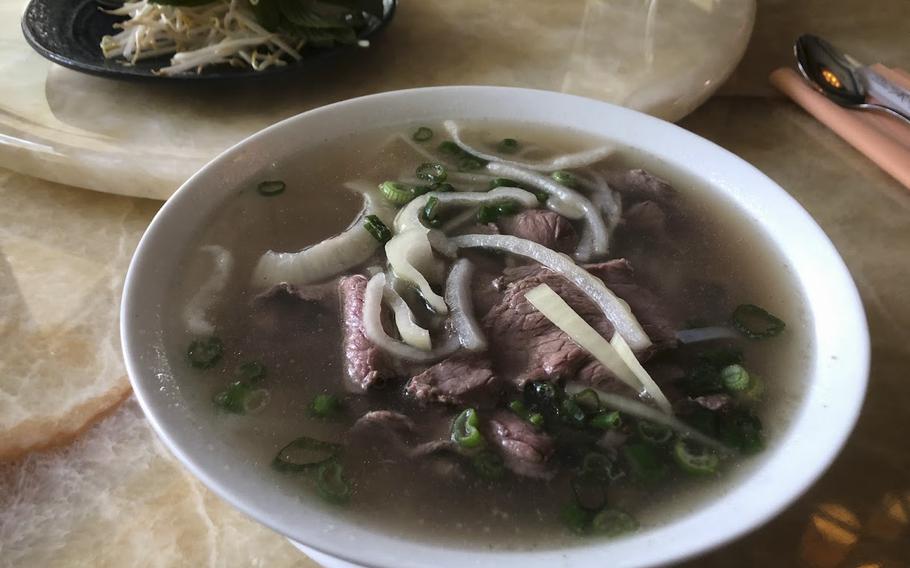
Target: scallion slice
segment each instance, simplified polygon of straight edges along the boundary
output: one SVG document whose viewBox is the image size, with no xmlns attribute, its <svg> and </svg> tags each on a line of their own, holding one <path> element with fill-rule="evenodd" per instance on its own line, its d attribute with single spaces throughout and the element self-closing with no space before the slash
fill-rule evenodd
<svg viewBox="0 0 910 568">
<path fill-rule="evenodd" d="M 419 142 L 424 142 L 428 141 L 433 138 L 434 134 L 433 130 L 424 126 L 420 126 L 412 135 L 412 140 Z"/>
<path fill-rule="evenodd" d="M 654 447 L 646 444 L 636 443 L 632 443 L 624 446 L 622 452 L 629 466 L 631 473 L 637 478 L 648 483 L 657 481 L 663 478 L 666 473 L 666 467 L 662 460 L 660 455 Z"/>
<path fill-rule="evenodd" d="M 518 151 L 520 147 L 520 143 L 516 139 L 512 138 L 506 138 L 501 140 L 497 146 L 497 151 L 502 154 L 513 154 Z"/>
<path fill-rule="evenodd" d="M 622 424 L 620 413 L 614 410 L 615 411 L 602 412 L 592 417 L 589 421 L 589 426 L 599 429 L 606 430 L 619 428 Z"/>
<path fill-rule="evenodd" d="M 744 391 L 749 388 L 751 381 L 750 375 L 745 368 L 738 364 L 733 364 L 723 368 L 720 373 L 721 379 L 726 389 L 733 393 Z"/>
<path fill-rule="evenodd" d="M 327 442 L 304 436 L 293 440 L 281 449 L 273 460 L 273 467 L 281 471 L 294 472 L 305 471 L 333 459 L 342 447 L 338 444 Z"/>
<path fill-rule="evenodd" d="M 551 176 L 552 179 L 563 186 L 572 188 L 577 187 L 578 183 L 577 179 L 574 174 L 567 171 L 559 170 L 552 173 Z"/>
<path fill-rule="evenodd" d="M 317 492 L 326 500 L 335 504 L 344 504 L 349 501 L 352 493 L 352 489 L 351 485 L 345 476 L 343 467 L 336 459 L 332 458 L 320 464 L 317 471 L 316 478 L 316 484 Z"/>
<path fill-rule="evenodd" d="M 331 418 L 337 415 L 341 410 L 343 405 L 339 398 L 330 394 L 320 394 L 315 397 L 311 403 L 309 409 L 311 414 L 318 418 Z"/>
<path fill-rule="evenodd" d="M 256 412 L 261 409 L 268 403 L 269 397 L 268 392 L 264 389 L 257 389 L 247 382 L 243 381 L 235 381 L 229 385 L 226 389 L 216 394 L 213 398 L 214 404 L 221 410 L 235 414 L 244 414 Z"/>
<path fill-rule="evenodd" d="M 439 204 L 439 199 L 435 196 L 430 196 L 423 210 L 423 219 L 432 227 L 439 224 L 439 219 L 437 219 Z"/>
<path fill-rule="evenodd" d="M 785 322 L 758 306 L 751 304 L 744 304 L 737 307 L 734 311 L 732 317 L 732 323 L 735 328 L 747 337 L 751 339 L 765 339 L 779 335 L 784 330 L 786 326 Z"/>
<path fill-rule="evenodd" d="M 363 226 L 379 243 L 384 244 L 391 240 L 392 236 L 392 231 L 375 215 L 369 215 L 364 218 Z"/>
<path fill-rule="evenodd" d="M 633 517 L 627 513 L 616 509 L 605 509 L 594 516 L 591 522 L 591 529 L 597 534 L 609 537 L 613 537 L 636 530 L 640 527 L 638 521 Z"/>
<path fill-rule="evenodd" d="M 447 170 L 442 164 L 434 163 L 424 163 L 416 168 L 416 175 L 418 179 L 424 180 L 433 183 L 442 183 L 446 181 L 447 177 Z"/>
<path fill-rule="evenodd" d="M 673 430 L 665 425 L 640 419 L 637 423 L 637 431 L 642 440 L 650 444 L 657 445 L 662 445 L 670 441 L 673 436 Z"/>
<path fill-rule="evenodd" d="M 590 388 L 577 393 L 572 396 L 573 400 L 587 413 L 592 414 L 597 413 L 600 409 L 600 401 L 596 392 Z"/>
<path fill-rule="evenodd" d="M 716 473 L 720 460 L 716 454 L 705 447 L 691 441 L 683 439 L 678 439 L 674 445 L 673 452 L 674 459 L 681 468 L 688 473 L 695 475 L 710 475 Z"/>
<path fill-rule="evenodd" d="M 404 205 L 414 199 L 417 195 L 414 187 L 403 183 L 392 181 L 385 181 L 378 186 L 381 192 L 388 201 L 396 205 Z"/>
<path fill-rule="evenodd" d="M 502 478 L 505 473 L 505 467 L 502 458 L 497 454 L 491 451 L 481 451 L 471 458 L 471 462 L 472 468 L 479 477 L 489 480 L 496 480 Z"/>
<path fill-rule="evenodd" d="M 475 409 L 471 408 L 465 410 L 454 419 L 451 434 L 451 439 L 462 448 L 469 449 L 473 449 L 478 448 L 484 445 L 485 441 L 479 429 L 479 418 Z"/>
<path fill-rule="evenodd" d="M 560 514 L 562 520 L 568 529 L 577 534 L 584 534 L 589 529 L 589 525 L 592 517 L 590 512 L 581 507 L 577 502 L 573 501 L 565 506 L 564 506 Z"/>
<path fill-rule="evenodd" d="M 266 369 L 264 365 L 257 361 L 250 361 L 240 365 L 235 371 L 234 375 L 238 380 L 247 382 L 251 384 L 255 384 L 261 382 L 266 375 Z"/>
<path fill-rule="evenodd" d="M 285 182 L 278 180 L 267 180 L 269 181 L 264 181 L 258 184 L 257 189 L 258 193 L 263 196 L 269 197 L 278 195 L 284 192 L 286 188 Z"/>
<path fill-rule="evenodd" d="M 208 369 L 216 365 L 220 360 L 223 354 L 224 347 L 222 341 L 217 337 L 212 336 L 195 340 L 191 342 L 187 350 L 187 359 L 191 366 L 200 369 Z"/>
</svg>

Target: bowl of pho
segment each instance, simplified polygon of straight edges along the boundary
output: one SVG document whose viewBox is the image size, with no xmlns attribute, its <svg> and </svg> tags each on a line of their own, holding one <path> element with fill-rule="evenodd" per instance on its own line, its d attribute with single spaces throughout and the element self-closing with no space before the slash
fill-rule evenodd
<svg viewBox="0 0 910 568">
<path fill-rule="evenodd" d="M 361 566 L 398 567 L 657 565 L 682 559 L 735 539 L 765 522 L 805 491 L 833 460 L 852 428 L 864 397 L 870 344 L 860 299 L 843 261 L 816 223 L 784 190 L 740 158 L 672 124 L 609 104 L 557 93 L 499 87 L 440 87 L 377 94 L 315 109 L 272 126 L 229 149 L 198 172 L 163 206 L 140 243 L 126 279 L 121 320 L 126 364 L 138 399 L 161 439 L 194 475 L 234 506 L 319 556 Z"/>
</svg>

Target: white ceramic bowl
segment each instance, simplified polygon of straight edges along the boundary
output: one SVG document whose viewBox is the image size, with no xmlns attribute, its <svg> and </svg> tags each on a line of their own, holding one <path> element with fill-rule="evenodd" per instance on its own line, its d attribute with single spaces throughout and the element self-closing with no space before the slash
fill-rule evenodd
<svg viewBox="0 0 910 568">
<path fill-rule="evenodd" d="M 515 568 L 574 566 L 650 566 L 675 561 L 722 544 L 764 523 L 809 487 L 835 457 L 853 426 L 863 399 L 868 373 L 868 332 L 859 296 L 848 272 L 832 244 L 805 211 L 786 192 L 752 166 L 711 143 L 669 123 L 602 102 L 550 92 L 496 87 L 442 87 L 385 93 L 337 103 L 290 118 L 251 137 L 223 153 L 186 182 L 159 212 L 141 241 L 127 275 L 121 317 L 123 348 L 132 385 L 147 416 L 168 448 L 213 491 L 255 519 L 298 542 L 327 555 L 358 564 L 393 568 L 491 566 Z M 805 380 L 809 383 L 788 427 L 762 456 L 763 462 L 730 491 L 671 523 L 616 541 L 589 539 L 576 548 L 521 552 L 497 552 L 445 546 L 377 533 L 341 520 L 328 509 L 289 499 L 219 443 L 216 429 L 200 427 L 177 397 L 161 386 L 169 367 L 161 354 L 161 305 L 178 263 L 202 222 L 252 173 L 325 141 L 363 130 L 397 125 L 411 121 L 435 121 L 448 118 L 517 120 L 586 131 L 645 151 L 729 198 L 768 234 L 794 272 L 805 296 L 815 351 Z"/>
</svg>

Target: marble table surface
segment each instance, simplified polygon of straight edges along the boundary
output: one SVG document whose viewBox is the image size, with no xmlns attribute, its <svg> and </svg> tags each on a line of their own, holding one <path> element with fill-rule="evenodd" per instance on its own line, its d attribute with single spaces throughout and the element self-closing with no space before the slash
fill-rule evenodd
<svg viewBox="0 0 910 568">
<path fill-rule="evenodd" d="M 774 95 L 766 83 L 769 70 L 789 63 L 789 42 L 803 30 L 824 35 L 862 59 L 910 68 L 906 39 L 910 18 L 907 0 L 879 0 L 874 4 L 852 0 L 759 0 L 753 37 L 742 62 L 719 92 L 679 124 L 742 156 L 783 186 L 812 214 L 839 249 L 857 283 L 867 312 L 872 340 L 872 367 L 867 398 L 854 434 L 827 473 L 802 497 L 765 526 L 747 536 L 686 564 L 691 567 L 786 566 L 817 568 L 910 568 L 910 452 L 906 443 L 910 425 L 910 301 L 910 193 L 795 105 Z M 134 402 L 130 401 L 70 445 L 0 466 L 0 566 L 316 566 L 277 535 L 246 519 L 208 492 L 159 447 Z M 161 202 L 99 193 L 46 181 L 0 168 L 0 371 L 41 379 L 76 372 L 75 381 L 103 373 L 125 379 L 119 353 L 98 348 L 99 335 L 91 330 L 110 328 L 116 320 L 117 298 L 126 258 Z M 77 346 L 80 351 L 47 348 L 41 340 L 24 341 L 25 331 Z M 23 77 L 5 68 L 1 85 Z M 30 350 L 11 367 L 10 351 Z M 83 362 L 78 369 L 61 362 L 64 355 Z M 530 76 L 513 80 L 538 86 Z M 20 320 L 22 313 L 32 314 L 27 327 Z M 0 405 L 7 395 L 0 377 Z M 609 4 L 591 1 L 588 10 Z M 53 282 L 68 283 L 63 294 Z M 0 138 L 10 133 L 0 125 Z"/>
</svg>

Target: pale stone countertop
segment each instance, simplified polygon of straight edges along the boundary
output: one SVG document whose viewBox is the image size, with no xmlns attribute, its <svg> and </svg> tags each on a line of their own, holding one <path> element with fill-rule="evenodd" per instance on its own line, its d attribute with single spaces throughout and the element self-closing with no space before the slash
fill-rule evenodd
<svg viewBox="0 0 910 568">
<path fill-rule="evenodd" d="M 910 301 L 910 193 L 829 131 L 766 87 L 767 72 L 789 62 L 790 41 L 801 31 L 814 31 L 849 49 L 857 58 L 910 68 L 908 0 L 767 0 L 759 2 L 754 36 L 743 61 L 720 93 L 679 123 L 743 157 L 784 187 L 813 215 L 841 252 L 861 292 L 872 336 L 872 368 L 866 403 L 854 434 L 828 472 L 799 500 L 758 531 L 687 564 L 691 566 L 803 566 L 815 568 L 910 567 L 910 453 L 906 437 L 910 429 Z M 66 449 L 47 452 L 0 468 L 0 566 L 313 566 L 282 539 L 239 515 L 204 489 L 159 448 L 134 403 L 129 403 Z M 0 171 L 0 373 L 123 372 L 119 356 L 98 350 L 90 330 L 109 326 L 116 317 L 116 296 L 128 254 L 160 202 L 101 194 L 51 183 L 8 171 Z M 62 351 L 83 365 L 69 370 L 54 362 Z M 22 341 L 26 332 L 58 341 L 50 352 L 41 341 Z M 46 282 L 62 279 L 71 283 L 66 302 L 59 299 L 60 289 Z M 12 349 L 29 350 L 16 368 L 7 364 Z"/>
</svg>

